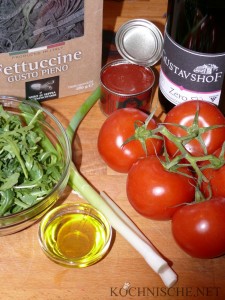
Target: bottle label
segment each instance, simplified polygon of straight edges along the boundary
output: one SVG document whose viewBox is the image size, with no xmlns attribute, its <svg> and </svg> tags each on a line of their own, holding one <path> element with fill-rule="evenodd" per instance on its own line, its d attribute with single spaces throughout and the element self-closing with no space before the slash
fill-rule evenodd
<svg viewBox="0 0 225 300">
<path fill-rule="evenodd" d="M 160 73 L 159 86 L 162 93 L 169 101 L 176 105 L 189 100 L 201 100 L 208 101 L 217 105 L 219 104 L 220 96 L 224 77 L 225 65 L 225 53 L 215 54 L 210 54 L 195 52 L 181 46 L 171 39 L 167 32 L 165 32 L 164 39 L 164 48 L 161 61 L 161 69 Z"/>
</svg>

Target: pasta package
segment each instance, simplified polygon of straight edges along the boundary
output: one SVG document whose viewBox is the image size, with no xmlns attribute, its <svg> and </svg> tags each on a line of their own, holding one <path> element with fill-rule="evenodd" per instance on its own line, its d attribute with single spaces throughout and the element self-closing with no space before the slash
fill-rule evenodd
<svg viewBox="0 0 225 300">
<path fill-rule="evenodd" d="M 99 79 L 101 67 L 102 49 L 102 30 L 103 0 L 0 0 L 0 94 L 14 96 L 39 101 L 63 97 L 93 90 L 99 83 Z"/>
</svg>

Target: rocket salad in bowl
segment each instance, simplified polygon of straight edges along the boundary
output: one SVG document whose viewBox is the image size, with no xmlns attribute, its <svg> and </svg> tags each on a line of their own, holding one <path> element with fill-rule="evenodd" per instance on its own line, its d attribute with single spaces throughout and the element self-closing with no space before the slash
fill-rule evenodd
<svg viewBox="0 0 225 300">
<path fill-rule="evenodd" d="M 30 101 L 20 101 L 14 97 L 0 97 L 0 235 L 10 234 L 28 227 L 43 215 L 59 199 L 67 184 L 69 176 L 71 157 L 71 149 L 69 140 L 61 123 L 49 112 L 37 104 Z"/>
</svg>

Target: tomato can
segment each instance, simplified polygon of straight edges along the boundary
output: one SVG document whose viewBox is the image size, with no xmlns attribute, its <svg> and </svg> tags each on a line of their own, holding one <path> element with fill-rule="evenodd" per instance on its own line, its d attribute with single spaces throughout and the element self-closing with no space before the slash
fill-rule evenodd
<svg viewBox="0 0 225 300">
<path fill-rule="evenodd" d="M 110 114 L 114 111 L 121 108 L 130 107 L 134 107 L 140 109 L 144 111 L 149 111 L 153 92 L 153 86 L 155 81 L 155 77 L 154 73 L 151 68 L 137 65 L 130 63 L 125 60 L 121 59 L 109 63 L 102 69 L 100 78 L 101 82 L 101 108 L 106 115 Z"/>
<path fill-rule="evenodd" d="M 147 112 L 150 110 L 154 91 L 155 76 L 153 71 L 151 68 L 161 57 L 162 53 L 163 39 L 162 35 L 158 28 L 152 23 L 144 19 L 136 19 L 126 22 L 117 32 L 115 38 L 116 47 L 122 58 L 111 62 L 105 65 L 102 69 L 100 75 L 101 91 L 100 106 L 104 114 L 109 115 L 115 110 L 126 107 L 134 107 Z"/>
</svg>

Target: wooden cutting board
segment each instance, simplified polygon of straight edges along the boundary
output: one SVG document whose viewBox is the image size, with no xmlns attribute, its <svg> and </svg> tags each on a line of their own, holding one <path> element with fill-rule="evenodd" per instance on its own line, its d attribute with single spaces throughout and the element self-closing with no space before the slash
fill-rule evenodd
<svg viewBox="0 0 225 300">
<path fill-rule="evenodd" d="M 73 153 L 74 159 L 81 172 L 98 191 L 105 191 L 128 215 L 150 240 L 168 261 L 178 276 L 178 282 L 172 289 L 166 289 L 161 280 L 150 268 L 143 259 L 128 243 L 125 239 L 115 232 L 112 245 L 110 251 L 106 257 L 98 263 L 90 267 L 82 269 L 73 269 L 60 266 L 49 260 L 44 254 L 39 246 L 37 234 L 39 222 L 22 232 L 0 238 L 0 283 L 1 287 L 0 299 L 5 300 L 11 299 L 20 300 L 33 299 L 60 300 L 93 300 L 142 299 L 173 300 L 208 299 L 212 300 L 225 299 L 225 256 L 216 259 L 208 260 L 195 259 L 190 257 L 179 248 L 172 239 L 170 221 L 161 222 L 149 220 L 138 215 L 130 205 L 127 199 L 125 190 L 126 182 L 126 175 L 113 172 L 103 163 L 98 153 L 96 144 L 99 130 L 106 117 L 102 113 L 97 103 L 91 110 L 80 126 L 73 147 Z M 104 1 L 104 17 L 103 21 L 104 29 L 108 31 L 115 31 L 127 20 L 135 18 L 145 18 L 156 24 L 163 33 L 167 0 L 127 0 L 125 1 Z M 44 106 L 54 113 L 66 126 L 73 115 L 89 94 L 81 94 L 79 95 L 45 102 Z M 68 189 L 61 201 L 68 202 L 82 201 Z M 155 114 L 162 119 L 164 119 L 160 106 Z M 153 102 L 157 103 L 157 88 L 158 78 L 156 78 L 156 89 Z M 115 52 L 111 49 L 108 59 L 113 59 Z M 159 64 L 154 68 L 158 75 Z"/>
</svg>

